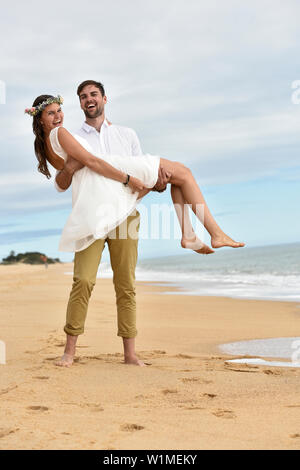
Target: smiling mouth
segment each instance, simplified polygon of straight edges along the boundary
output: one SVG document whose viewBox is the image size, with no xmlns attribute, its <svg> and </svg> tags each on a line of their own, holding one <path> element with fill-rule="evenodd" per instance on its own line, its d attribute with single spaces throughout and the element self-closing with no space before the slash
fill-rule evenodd
<svg viewBox="0 0 300 470">
<path fill-rule="evenodd" d="M 61 122 L 61 120 L 58 121 L 53 123 L 55 125 L 62 123 Z"/>
<path fill-rule="evenodd" d="M 96 107 L 95 105 L 91 104 L 87 106 L 87 109 L 92 109 Z"/>
</svg>

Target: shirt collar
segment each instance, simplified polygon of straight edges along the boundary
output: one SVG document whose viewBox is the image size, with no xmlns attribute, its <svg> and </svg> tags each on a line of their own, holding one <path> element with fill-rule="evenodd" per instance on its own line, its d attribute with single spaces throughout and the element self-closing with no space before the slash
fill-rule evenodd
<svg viewBox="0 0 300 470">
<path fill-rule="evenodd" d="M 85 122 L 84 122 L 82 126 L 82 128 L 85 132 L 89 133 L 92 132 L 97 132 L 95 128 L 94 127 L 89 125 Z M 101 129 L 104 125 L 104 127 L 108 127 L 109 125 L 106 118 L 104 120 Z"/>
</svg>

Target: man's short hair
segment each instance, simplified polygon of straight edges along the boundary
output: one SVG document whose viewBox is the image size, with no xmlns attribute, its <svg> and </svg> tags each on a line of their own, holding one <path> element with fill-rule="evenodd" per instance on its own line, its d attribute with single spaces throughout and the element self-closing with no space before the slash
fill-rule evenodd
<svg viewBox="0 0 300 470">
<path fill-rule="evenodd" d="M 92 80 L 86 80 L 79 85 L 77 89 L 77 95 L 80 96 L 80 94 L 85 86 L 89 85 L 93 85 L 99 89 L 101 93 L 102 97 L 105 96 L 105 92 L 103 84 L 99 82 Z"/>
</svg>

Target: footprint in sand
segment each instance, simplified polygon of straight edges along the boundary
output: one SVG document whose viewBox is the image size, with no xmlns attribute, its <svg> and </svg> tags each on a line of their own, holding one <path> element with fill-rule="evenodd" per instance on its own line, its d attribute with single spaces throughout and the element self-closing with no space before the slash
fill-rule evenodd
<svg viewBox="0 0 300 470">
<path fill-rule="evenodd" d="M 231 419 L 236 418 L 236 416 L 233 411 L 229 410 L 219 409 L 211 413 L 217 417 L 223 417 L 221 418 Z"/>
<path fill-rule="evenodd" d="M 163 355 L 167 354 L 166 351 L 162 350 L 154 350 L 150 351 L 141 350 L 137 351 L 137 354 L 142 356 L 145 357 L 150 357 Z"/>
<path fill-rule="evenodd" d="M 208 393 L 204 393 L 203 395 L 204 397 L 208 397 L 208 398 L 212 399 L 218 396 L 216 394 Z"/>
<path fill-rule="evenodd" d="M 193 406 L 191 407 L 184 407 L 184 409 L 189 410 L 203 410 L 206 408 L 202 407 Z"/>
<path fill-rule="evenodd" d="M 36 366 L 27 368 L 23 369 L 26 371 L 36 371 L 42 369 L 44 369 L 44 366 Z"/>
<path fill-rule="evenodd" d="M 15 385 L 12 385 L 14 386 L 11 386 L 5 389 L 0 390 L 0 395 L 2 395 L 8 393 L 12 390 L 16 389 L 19 386 Z"/>
<path fill-rule="evenodd" d="M 103 409 L 100 404 L 96 403 L 84 403 L 80 405 L 80 407 L 87 408 L 91 411 L 93 412 L 97 412 L 104 411 L 104 407 Z"/>
<path fill-rule="evenodd" d="M 267 370 L 263 370 L 263 373 L 267 375 L 282 375 L 282 372 L 280 371 L 271 370 L 265 369 Z"/>
<path fill-rule="evenodd" d="M 163 394 L 168 395 L 166 394 L 178 393 L 178 390 L 174 389 L 165 389 L 161 391 Z"/>
<path fill-rule="evenodd" d="M 48 376 L 36 376 L 32 378 L 36 379 L 45 380 L 51 378 Z"/>
<path fill-rule="evenodd" d="M 174 356 L 175 358 L 188 359 L 194 359 L 195 357 L 189 355 L 178 353 L 180 354 L 178 354 Z"/>
<path fill-rule="evenodd" d="M 18 431 L 20 429 L 18 428 L 4 428 L 0 427 L 0 438 L 2 438 L 6 436 L 14 433 Z"/>
<path fill-rule="evenodd" d="M 201 379 L 197 377 L 193 377 L 189 378 L 182 378 L 181 380 L 183 383 L 196 382 L 200 381 Z"/>
<path fill-rule="evenodd" d="M 35 405 L 37 406 L 31 406 L 27 407 L 28 410 L 39 411 L 48 411 L 49 409 L 49 408 L 45 406 L 41 406 Z"/>
<path fill-rule="evenodd" d="M 194 382 L 198 382 L 202 384 L 210 384 L 213 382 L 210 380 L 206 380 L 199 377 L 192 377 L 188 378 L 183 378 L 180 380 L 184 383 Z"/>
<path fill-rule="evenodd" d="M 154 395 L 152 394 L 140 394 L 138 395 L 137 395 L 133 398 L 138 399 L 142 399 L 142 400 L 146 399 L 150 399 L 154 397 Z"/>
<path fill-rule="evenodd" d="M 145 427 L 135 424 L 131 424 L 125 423 L 120 426 L 121 431 L 129 432 L 133 432 L 138 431 L 146 428 L 143 428 Z"/>
<path fill-rule="evenodd" d="M 247 368 L 243 369 L 241 368 L 238 369 L 230 367 L 226 366 L 228 367 L 225 367 L 225 370 L 237 372 L 255 373 L 257 373 L 259 372 L 259 370 L 251 370 L 249 369 L 251 368 Z M 253 368 L 250 369 L 257 369 L 258 368 L 254 367 Z"/>
<path fill-rule="evenodd" d="M 138 354 L 139 354 L 143 357 L 147 358 L 148 357 L 154 358 L 156 357 L 160 357 L 161 355 L 165 355 L 167 354 L 166 351 L 162 350 L 154 350 L 152 351 L 139 351 Z"/>
</svg>

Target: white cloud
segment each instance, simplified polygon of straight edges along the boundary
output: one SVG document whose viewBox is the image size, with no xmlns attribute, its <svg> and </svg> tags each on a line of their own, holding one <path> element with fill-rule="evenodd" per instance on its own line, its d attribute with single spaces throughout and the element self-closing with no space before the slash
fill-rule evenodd
<svg viewBox="0 0 300 470">
<path fill-rule="evenodd" d="M 72 129 L 78 127 L 83 117 L 78 105 L 76 89 L 79 82 L 88 78 L 100 79 L 105 85 L 109 100 L 106 113 L 114 122 L 135 128 L 140 136 L 144 150 L 191 164 L 209 183 L 219 183 L 225 175 L 232 181 L 241 181 L 270 174 L 270 165 L 274 168 L 297 165 L 295 148 L 299 146 L 299 108 L 290 102 L 292 80 L 300 79 L 296 58 L 299 48 L 300 33 L 298 25 L 300 6 L 298 1 L 240 0 L 204 0 L 190 0 L 184 3 L 178 0 L 129 0 L 71 2 L 52 1 L 47 7 L 36 0 L 24 2 L 13 0 L 1 8 L 1 79 L 6 83 L 7 105 L 0 105 L 0 136 L 2 171 L 2 195 L 10 194 L 11 211 L 22 206 L 37 207 L 51 200 L 52 183 L 37 173 L 30 119 L 22 113 L 40 93 L 60 93 L 65 99 L 65 124 Z M 54 194 L 53 205 L 59 204 L 63 197 Z M 37 202 L 35 190 L 40 192 L 42 198 Z"/>
</svg>

